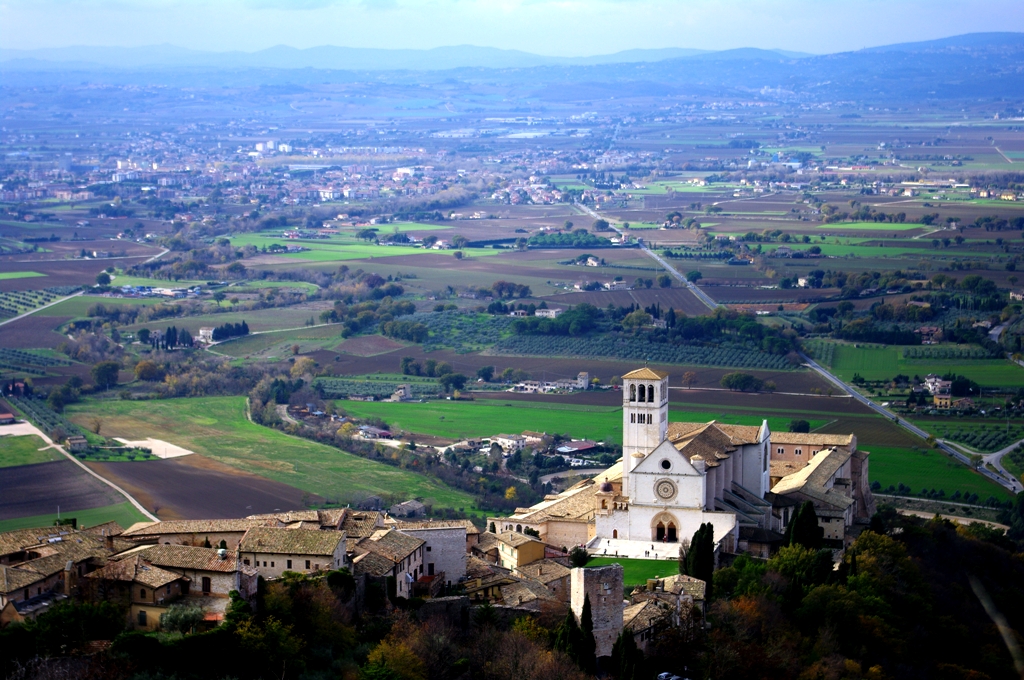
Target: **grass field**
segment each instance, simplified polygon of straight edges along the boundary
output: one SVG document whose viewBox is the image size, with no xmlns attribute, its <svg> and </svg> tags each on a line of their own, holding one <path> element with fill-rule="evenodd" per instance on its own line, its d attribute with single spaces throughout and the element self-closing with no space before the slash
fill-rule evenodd
<svg viewBox="0 0 1024 680">
<path fill-rule="evenodd" d="M 923 377 L 929 374 L 941 374 L 955 372 L 976 381 L 982 386 L 995 387 L 1017 387 L 1024 384 L 1024 369 L 1010 361 L 997 359 L 967 360 L 914 359 L 904 358 L 900 347 L 888 346 L 855 347 L 851 344 L 837 344 L 834 350 L 832 368 L 833 372 L 848 383 L 855 373 L 867 380 L 888 380 L 901 373 L 912 378 L 916 375 Z"/>
<path fill-rule="evenodd" d="M 417 247 L 403 246 L 388 246 L 374 245 L 361 242 L 354 242 L 350 239 L 302 240 L 292 241 L 272 236 L 249 234 L 232 237 L 231 241 L 234 246 L 252 245 L 258 247 L 268 246 L 275 243 L 297 245 L 309 250 L 293 253 L 280 253 L 279 257 L 309 262 L 328 262 L 361 259 L 383 258 L 404 255 L 419 255 L 438 252 Z M 468 258 L 498 254 L 503 251 L 487 249 L 469 249 L 464 252 L 464 257 Z"/>
<path fill-rule="evenodd" d="M 468 402 L 436 401 L 421 403 L 398 403 L 338 401 L 337 406 L 357 418 L 380 417 L 390 425 L 410 432 L 457 439 L 495 435 L 501 433 L 517 433 L 528 430 L 565 434 L 580 438 L 619 443 L 622 438 L 622 412 L 620 407 L 487 400 Z M 674 422 L 705 422 L 714 419 L 727 424 L 760 425 L 763 419 L 759 416 L 687 411 L 672 409 L 669 418 Z M 790 418 L 769 417 L 769 428 L 786 431 Z M 812 428 L 824 424 L 825 420 L 810 420 Z"/>
<path fill-rule="evenodd" d="M 817 227 L 820 229 L 832 229 L 836 230 L 845 229 L 849 229 L 871 231 L 906 231 L 926 228 L 931 229 L 935 228 L 926 225 L 911 223 L 890 223 L 868 222 L 853 222 L 849 223 L 836 223 L 822 224 Z"/>
<path fill-rule="evenodd" d="M 983 503 L 990 495 L 1005 500 L 1012 497 L 1006 489 L 937 450 L 916 450 L 892 447 L 870 446 L 864 448 L 870 452 L 869 478 L 871 482 L 878 481 L 884 489 L 891 485 L 908 484 L 916 494 L 925 489 L 945 490 L 947 499 L 957 490 L 967 493 L 977 493 Z"/>
<path fill-rule="evenodd" d="M 240 357 L 255 355 L 265 358 L 292 356 L 291 345 L 298 344 L 302 353 L 338 346 L 342 341 L 341 332 L 343 328 L 340 324 L 323 325 L 287 331 L 272 331 L 250 335 L 213 346 L 212 351 L 229 356 Z"/>
<path fill-rule="evenodd" d="M 623 579 L 626 593 L 630 592 L 634 586 L 646 583 L 647 579 L 664 578 L 679 573 L 677 560 L 651 560 L 608 557 L 594 557 L 588 562 L 588 566 L 598 567 L 614 564 L 619 564 L 623 567 L 624 573 Z"/>
<path fill-rule="evenodd" d="M 112 298 L 89 295 L 79 295 L 60 302 L 37 313 L 38 316 L 72 317 L 82 317 L 86 316 L 89 308 L 96 304 L 102 304 L 108 307 L 153 305 L 159 302 L 167 302 L 169 299 L 157 298 Z"/>
<path fill-rule="evenodd" d="M 22 436 L 8 436 L 0 437 L 0 468 L 27 465 L 62 459 L 62 455 L 53 449 L 38 450 L 48 445 L 37 435 L 24 435 Z"/>
<path fill-rule="evenodd" d="M 131 401 L 86 401 L 68 409 L 69 418 L 78 423 L 89 423 L 94 418 L 100 418 L 105 436 L 121 436 L 131 440 L 152 437 L 173 443 L 231 466 L 329 498 L 345 501 L 370 494 L 390 493 L 431 499 L 436 506 L 472 509 L 474 498 L 468 494 L 449 488 L 420 474 L 364 459 L 328 446 L 297 438 L 252 423 L 245 417 L 245 399 L 241 397 L 211 397 L 139 402 Z"/>
<path fill-rule="evenodd" d="M 187 328 L 194 336 L 198 334 L 198 329 L 204 327 L 214 327 L 229 323 L 240 323 L 244 320 L 253 333 L 303 327 L 308 320 L 319 316 L 319 311 L 291 307 L 241 311 L 225 311 L 220 313 L 182 317 L 174 317 L 121 327 L 121 332 L 136 332 L 143 327 L 151 330 L 162 329 L 172 326 L 179 328 Z M 230 307 L 225 303 L 226 310 Z"/>
<path fill-rule="evenodd" d="M 27 278 L 44 277 L 47 275 L 32 271 L 12 271 L 10 272 L 0 272 L 0 280 L 5 280 Z"/>
<path fill-rule="evenodd" d="M 127 501 L 123 503 L 102 507 L 61 513 L 62 519 L 77 518 L 79 528 L 94 526 L 110 521 L 115 521 L 125 529 L 137 522 L 151 521 Z M 0 521 L 0 532 L 10 531 L 28 528 L 52 526 L 57 517 L 55 513 Z"/>
</svg>

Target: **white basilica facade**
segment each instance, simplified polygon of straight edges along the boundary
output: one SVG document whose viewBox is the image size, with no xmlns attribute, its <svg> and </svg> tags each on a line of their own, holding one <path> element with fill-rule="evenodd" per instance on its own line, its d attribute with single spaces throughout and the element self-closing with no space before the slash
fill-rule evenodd
<svg viewBox="0 0 1024 680">
<path fill-rule="evenodd" d="M 529 508 L 519 508 L 510 518 L 492 518 L 503 530 L 522 531 L 524 527 L 535 529 L 548 544 L 565 546 L 586 544 L 594 553 L 635 557 L 675 557 L 679 541 L 688 541 L 703 522 L 714 525 L 715 542 L 732 551 L 738 543 L 740 524 L 764 526 L 764 519 L 771 516 L 771 505 L 763 499 L 770 488 L 769 445 L 770 432 L 766 421 L 760 426 L 741 426 L 716 423 L 670 423 L 668 419 L 668 374 L 645 367 L 622 376 L 623 416 L 623 455 L 620 461 L 607 470 Z"/>
</svg>

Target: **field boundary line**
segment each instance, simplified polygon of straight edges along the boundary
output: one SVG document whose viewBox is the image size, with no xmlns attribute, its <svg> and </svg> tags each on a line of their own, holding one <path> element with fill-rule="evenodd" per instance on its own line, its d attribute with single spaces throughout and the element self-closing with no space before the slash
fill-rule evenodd
<svg viewBox="0 0 1024 680">
<path fill-rule="evenodd" d="M 52 302 L 6 320 L 0 322 L 0 326 L 2 326 L 32 315 L 42 310 L 60 303 L 77 296 L 84 294 L 85 291 L 79 291 L 68 296 L 63 297 Z"/>
<path fill-rule="evenodd" d="M 157 522 L 161 521 L 130 494 L 122 488 L 91 469 L 56 443 L 26 418 L 26 423 L 30 425 L 42 439 L 50 445 L 48 448 L 54 448 L 68 459 L 93 477 L 105 484 L 119 493 L 144 515 L 153 521 Z"/>
</svg>

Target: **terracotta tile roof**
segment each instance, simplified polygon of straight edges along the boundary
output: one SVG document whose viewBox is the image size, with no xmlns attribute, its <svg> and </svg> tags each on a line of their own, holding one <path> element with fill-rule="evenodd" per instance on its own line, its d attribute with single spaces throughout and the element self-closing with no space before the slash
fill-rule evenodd
<svg viewBox="0 0 1024 680">
<path fill-rule="evenodd" d="M 248 530 L 240 541 L 239 547 L 241 552 L 298 555 L 333 556 L 344 537 L 343 532 L 267 527 L 253 527 Z"/>
<path fill-rule="evenodd" d="M 42 575 L 35 571 L 12 566 L 0 565 L 0 593 L 8 594 L 31 585 L 46 578 L 46 576 Z"/>
<path fill-rule="evenodd" d="M 510 518 L 533 523 L 538 523 L 549 520 L 588 522 L 593 518 L 595 505 L 594 495 L 599 487 L 592 480 L 585 480 L 561 493 L 551 500 L 545 500 L 529 508 L 520 509 Z"/>
<path fill-rule="evenodd" d="M 479 534 L 480 530 L 469 520 L 423 520 L 425 521 L 392 520 L 392 525 L 397 529 L 402 530 L 460 528 L 465 528 L 467 535 L 475 534 Z"/>
<path fill-rule="evenodd" d="M 232 551 L 226 551 L 226 558 L 221 560 L 218 549 L 178 545 L 147 545 L 134 548 L 126 553 L 113 556 L 112 560 L 122 559 L 138 555 L 156 566 L 168 568 L 231 573 L 237 571 L 240 563 L 236 553 Z"/>
<path fill-rule="evenodd" d="M 492 549 L 496 549 L 499 543 L 497 535 L 492 532 L 489 531 L 481 533 L 477 543 L 473 548 L 481 552 L 486 552 Z"/>
<path fill-rule="evenodd" d="M 346 516 L 342 524 L 342 530 L 350 537 L 362 538 L 369 536 L 380 528 L 381 522 L 380 523 L 382 513 L 374 511 L 356 511 Z"/>
<path fill-rule="evenodd" d="M 512 547 L 517 548 L 523 545 L 531 543 L 541 543 L 539 539 L 516 532 L 506 532 L 497 533 L 497 537 L 498 541 Z"/>
<path fill-rule="evenodd" d="M 669 374 L 665 372 L 644 367 L 632 371 L 620 377 L 623 379 L 651 380 L 659 380 L 667 378 Z"/>
<path fill-rule="evenodd" d="M 0 555 L 4 555 L 19 552 L 28 547 L 46 543 L 53 538 L 69 536 L 77 532 L 69 527 L 61 527 L 47 526 L 49 527 L 30 528 L 0 533 Z"/>
<path fill-rule="evenodd" d="M 172 520 L 157 522 L 136 523 L 121 535 L 126 538 L 138 538 L 170 534 L 202 534 L 244 532 L 254 527 L 260 527 L 273 526 L 277 523 L 275 519 L 266 518 L 250 519 L 244 519 Z"/>
<path fill-rule="evenodd" d="M 852 456 L 851 451 L 833 448 L 815 455 L 804 468 L 783 478 L 771 489 L 772 493 L 783 495 L 798 493 L 839 510 L 845 510 L 855 502 L 852 498 L 826 486 L 830 480 Z"/>
<path fill-rule="evenodd" d="M 770 439 L 773 444 L 783 444 L 802 445 L 825 447 L 834 447 L 848 446 L 853 443 L 854 434 L 824 434 L 802 433 L 780 432 L 772 432 Z"/>
<path fill-rule="evenodd" d="M 547 559 L 543 559 L 526 565 L 520 566 L 516 569 L 516 573 L 525 578 L 529 578 L 546 585 L 551 582 L 565 577 L 572 572 L 569 568 L 555 561 Z"/>
<path fill-rule="evenodd" d="M 501 567 L 471 555 L 467 557 L 466 570 L 466 575 L 467 579 L 472 579 L 489 577 L 498 574 L 508 574 L 509 570 L 504 569 Z"/>
<path fill-rule="evenodd" d="M 425 544 L 424 540 L 390 529 L 381 529 L 369 537 L 363 539 L 357 544 L 357 548 L 385 556 L 395 562 L 399 562 L 407 558 L 416 550 Z"/>
<path fill-rule="evenodd" d="M 541 583 L 528 579 L 523 579 L 513 583 L 499 587 L 502 599 L 507 606 L 519 606 L 537 600 L 556 600 L 555 596 Z"/>
<path fill-rule="evenodd" d="M 628 606 L 623 610 L 623 627 L 635 634 L 648 629 L 671 618 L 672 610 L 668 604 L 652 599 Z"/>
<path fill-rule="evenodd" d="M 118 536 L 125 530 L 115 521 L 111 521 L 105 523 L 86 528 L 80 529 L 84 533 L 88 533 L 97 536 Z"/>
<path fill-rule="evenodd" d="M 155 589 L 180 579 L 187 581 L 188 579 L 178 574 L 157 567 L 148 562 L 139 555 L 121 560 L 112 561 L 100 569 L 86 575 L 85 577 L 100 580 L 118 581 L 131 583 L 136 582 L 141 583 Z"/>
<path fill-rule="evenodd" d="M 368 552 L 353 559 L 353 571 L 355 575 L 367 574 L 373 576 L 386 576 L 392 574 L 396 566 L 396 562 L 383 555 L 372 552 Z"/>
<path fill-rule="evenodd" d="M 665 591 L 677 594 L 681 593 L 685 593 L 692 596 L 695 601 L 700 601 L 705 600 L 706 582 L 688 575 L 677 574 L 666 578 L 663 581 Z"/>
<path fill-rule="evenodd" d="M 807 465 L 807 461 L 770 461 L 770 476 L 781 478 L 792 474 L 802 469 Z"/>
</svg>

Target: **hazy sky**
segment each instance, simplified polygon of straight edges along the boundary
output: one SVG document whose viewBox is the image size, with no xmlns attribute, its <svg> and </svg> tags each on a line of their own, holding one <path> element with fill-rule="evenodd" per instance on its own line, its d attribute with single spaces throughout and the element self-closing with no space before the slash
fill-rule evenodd
<svg viewBox="0 0 1024 680">
<path fill-rule="evenodd" d="M 354 47 L 419 48 L 465 44 L 517 49 L 543 54 L 571 56 L 608 53 L 631 48 L 677 47 L 719 49 L 749 46 L 823 53 L 979 31 L 1024 31 L 1024 11 L 1019 0 L 0 0 L 0 47 L 25 49 L 77 45 L 139 46 L 166 43 L 197 49 L 252 51 L 284 43 L 299 48 L 329 44 Z"/>
</svg>

